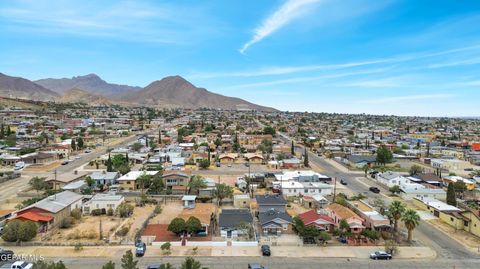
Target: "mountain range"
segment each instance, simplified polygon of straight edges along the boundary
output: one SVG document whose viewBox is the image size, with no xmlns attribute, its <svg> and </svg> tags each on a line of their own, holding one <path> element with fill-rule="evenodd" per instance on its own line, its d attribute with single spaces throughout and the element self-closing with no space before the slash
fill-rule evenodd
<svg viewBox="0 0 480 269">
<path fill-rule="evenodd" d="M 69 78 L 49 78 L 32 81 L 24 78 L 8 76 L 0 72 L 0 96 L 45 101 L 68 102 L 83 102 L 91 104 L 111 104 L 118 103 L 128 105 L 143 105 L 162 108 L 182 108 L 193 109 L 204 108 L 238 110 L 277 111 L 273 108 L 257 105 L 239 98 L 229 97 L 211 92 L 206 89 L 195 86 L 181 76 L 169 76 L 151 83 L 144 88 L 132 86 L 108 83 L 95 74 L 91 74 Z"/>
</svg>

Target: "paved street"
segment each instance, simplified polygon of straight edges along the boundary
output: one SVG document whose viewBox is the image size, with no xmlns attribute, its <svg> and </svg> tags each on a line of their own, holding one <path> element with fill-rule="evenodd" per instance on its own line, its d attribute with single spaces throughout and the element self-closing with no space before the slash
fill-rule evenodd
<svg viewBox="0 0 480 269">
<path fill-rule="evenodd" d="M 348 259 L 326 258 L 281 258 L 277 257 L 273 258 L 253 257 L 224 257 L 220 258 L 210 257 L 197 257 L 196 259 L 200 260 L 203 266 L 206 266 L 211 269 L 246 269 L 248 263 L 259 263 L 271 269 L 317 269 L 321 268 L 336 269 L 346 269 L 350 268 L 354 269 L 365 268 L 377 269 L 400 268 L 411 269 L 416 268 L 420 269 L 435 268 L 439 269 L 444 268 L 467 269 L 480 267 L 480 259 L 462 259 L 448 260 L 444 259 L 415 261 L 409 260 L 404 260 L 376 261 L 364 259 Z M 69 269 L 82 269 L 86 268 L 95 269 L 99 269 L 109 260 L 102 258 L 82 258 L 74 259 L 62 259 Z M 170 257 L 166 258 L 141 258 L 139 264 L 139 268 L 146 268 L 149 264 L 161 262 L 162 263 L 169 262 L 178 267 L 185 258 L 179 257 Z M 121 263 L 119 258 L 113 261 L 118 265 Z"/>
</svg>

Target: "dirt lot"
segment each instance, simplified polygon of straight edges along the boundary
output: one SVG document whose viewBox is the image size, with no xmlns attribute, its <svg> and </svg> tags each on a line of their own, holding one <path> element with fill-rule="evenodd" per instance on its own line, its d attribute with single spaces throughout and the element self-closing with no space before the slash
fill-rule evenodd
<svg viewBox="0 0 480 269">
<path fill-rule="evenodd" d="M 155 206 L 151 205 L 147 205 L 143 207 L 135 207 L 134 212 L 133 210 L 133 215 L 129 218 L 128 223 L 130 225 L 130 229 L 127 235 L 127 239 L 133 240 L 137 231 L 140 229 L 143 223 L 148 217 L 149 215 L 153 213 Z"/>
<path fill-rule="evenodd" d="M 473 235 L 465 231 L 461 230 L 456 230 L 451 226 L 444 222 L 438 219 L 434 219 L 436 220 L 429 220 L 428 222 L 434 225 L 448 235 L 465 246 L 470 249 L 477 250 L 480 245 L 480 238 Z"/>
<path fill-rule="evenodd" d="M 169 202 L 166 204 L 162 204 L 162 213 L 153 218 L 150 222 L 150 224 L 169 224 L 173 218 L 177 217 L 181 212 L 183 208 L 181 202 L 179 201 L 177 202 Z"/>
<path fill-rule="evenodd" d="M 81 220 L 76 222 L 71 228 L 65 229 L 58 229 L 54 231 L 49 239 L 49 241 L 83 240 L 88 241 L 95 241 L 99 240 L 100 222 L 102 227 L 103 237 L 109 237 L 122 222 L 123 220 L 117 217 L 103 216 L 83 216 Z"/>
</svg>

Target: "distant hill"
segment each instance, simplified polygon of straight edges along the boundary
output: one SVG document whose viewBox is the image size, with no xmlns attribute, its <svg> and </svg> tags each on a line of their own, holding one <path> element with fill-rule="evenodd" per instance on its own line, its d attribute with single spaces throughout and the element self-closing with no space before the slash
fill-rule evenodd
<svg viewBox="0 0 480 269">
<path fill-rule="evenodd" d="M 50 101 L 54 100 L 60 95 L 55 92 L 48 89 L 31 81 L 23 78 L 10 76 L 0 73 L 0 96 L 15 98 L 28 99 L 33 100 Z"/>
<path fill-rule="evenodd" d="M 275 111 L 275 109 L 254 104 L 239 98 L 225 96 L 210 92 L 203 88 L 198 88 L 180 76 L 169 76 L 157 81 L 153 82 L 140 91 L 134 93 L 130 93 L 124 96 L 121 100 L 136 103 L 157 106 L 177 107 L 194 109 L 201 108 L 211 108 L 236 110 L 250 109 L 265 111 Z"/>
<path fill-rule="evenodd" d="M 125 85 L 120 85 L 116 84 L 108 83 L 95 74 L 90 74 L 83 76 L 78 76 L 70 78 L 66 78 L 56 79 L 52 78 L 42 79 L 34 82 L 42 86 L 63 95 L 67 91 L 74 88 L 83 90 L 91 93 L 97 95 L 101 95 L 109 98 L 114 100 L 125 94 L 129 92 L 134 92 L 138 91 L 142 89 L 141 87 L 136 87 Z"/>
<path fill-rule="evenodd" d="M 58 102 L 69 103 L 80 102 L 88 104 L 103 105 L 107 105 L 113 103 L 108 99 L 100 95 L 96 95 L 84 90 L 76 88 L 74 88 L 64 92 L 63 96 L 61 97 L 57 100 Z"/>
</svg>

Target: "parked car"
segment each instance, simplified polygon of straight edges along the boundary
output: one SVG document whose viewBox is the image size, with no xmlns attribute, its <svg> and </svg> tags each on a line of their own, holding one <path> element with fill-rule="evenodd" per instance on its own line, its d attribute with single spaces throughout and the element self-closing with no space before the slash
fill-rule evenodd
<svg viewBox="0 0 480 269">
<path fill-rule="evenodd" d="M 267 245 L 262 245 L 261 247 L 261 251 L 263 256 L 269 256 L 271 255 L 271 251 L 269 246 Z"/>
<path fill-rule="evenodd" d="M 25 261 L 17 261 L 13 263 L 10 268 L 13 269 L 29 269 L 33 268 L 33 264 L 31 263 L 29 263 Z"/>
<path fill-rule="evenodd" d="M 1 249 L 0 247 L 0 262 L 2 262 L 12 260 L 14 259 L 14 252 L 10 250 Z"/>
<path fill-rule="evenodd" d="M 143 242 L 138 242 L 136 245 L 136 257 L 143 257 L 145 255 L 146 249 L 146 244 Z"/>
<path fill-rule="evenodd" d="M 64 161 L 60 164 L 62 165 L 66 165 L 69 164 L 69 161 Z"/>
<path fill-rule="evenodd" d="M 268 269 L 268 268 L 259 264 L 248 264 L 248 269 Z"/>
<path fill-rule="evenodd" d="M 347 185 L 348 183 L 343 179 L 341 179 L 340 182 L 342 185 Z"/>
<path fill-rule="evenodd" d="M 370 258 L 376 260 L 382 259 L 387 260 L 392 259 L 392 255 L 384 251 L 377 251 L 375 252 L 370 254 Z"/>
<path fill-rule="evenodd" d="M 380 193 L 380 189 L 376 187 L 370 187 L 369 190 L 374 193 L 378 193 L 376 194 Z"/>
<path fill-rule="evenodd" d="M 216 162 L 216 167 L 221 167 L 221 163 L 220 162 Z"/>
<path fill-rule="evenodd" d="M 232 164 L 229 164 L 226 166 L 231 167 L 232 167 Z"/>
<path fill-rule="evenodd" d="M 85 153 L 91 153 L 91 151 L 92 150 L 88 149 L 83 152 Z"/>
</svg>

